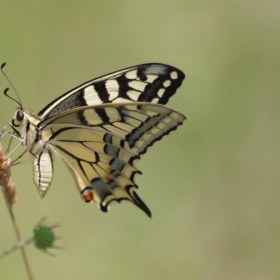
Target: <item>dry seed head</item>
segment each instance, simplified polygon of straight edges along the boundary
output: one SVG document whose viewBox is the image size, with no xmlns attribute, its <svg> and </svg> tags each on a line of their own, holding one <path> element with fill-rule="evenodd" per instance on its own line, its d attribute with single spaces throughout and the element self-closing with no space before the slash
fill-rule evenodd
<svg viewBox="0 0 280 280">
<path fill-rule="evenodd" d="M 19 193 L 15 182 L 11 176 L 10 171 L 10 160 L 9 158 L 5 160 L 6 156 L 5 152 L 3 148 L 0 143 L 0 185 L 7 202 L 11 205 L 15 203 L 18 199 Z"/>
</svg>

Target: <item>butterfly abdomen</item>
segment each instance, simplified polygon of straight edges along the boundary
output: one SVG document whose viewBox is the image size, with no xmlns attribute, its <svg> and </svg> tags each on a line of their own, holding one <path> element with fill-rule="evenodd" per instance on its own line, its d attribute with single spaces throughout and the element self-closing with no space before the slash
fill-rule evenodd
<svg viewBox="0 0 280 280">
<path fill-rule="evenodd" d="M 53 175 L 53 171 L 52 156 L 50 151 L 46 149 L 43 149 L 41 153 L 37 156 L 39 157 L 34 157 L 33 166 L 33 180 L 35 185 L 36 185 L 41 198 L 43 198 L 46 193 L 47 192 L 52 180 Z"/>
</svg>

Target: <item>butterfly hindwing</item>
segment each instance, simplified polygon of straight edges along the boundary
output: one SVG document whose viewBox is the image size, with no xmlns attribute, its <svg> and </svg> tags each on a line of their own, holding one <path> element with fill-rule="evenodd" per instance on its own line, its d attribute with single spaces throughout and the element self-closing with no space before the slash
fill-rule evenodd
<svg viewBox="0 0 280 280">
<path fill-rule="evenodd" d="M 106 103 L 142 102 L 149 102 L 153 103 L 166 104 L 171 96 L 175 93 L 177 89 L 181 84 L 185 76 L 182 72 L 174 67 L 168 65 L 155 63 L 149 63 L 128 68 L 100 77 L 87 82 L 64 94 L 56 99 L 39 112 L 38 116 L 44 119 L 55 115 L 67 110 L 85 106 L 98 105 Z"/>
<path fill-rule="evenodd" d="M 51 135 L 47 147 L 59 155 L 67 164 L 72 174 L 81 193 L 86 189 L 92 189 L 94 195 L 93 198 L 99 205 L 101 210 L 107 211 L 107 206 L 113 201 L 128 200 L 132 202 L 144 211 L 150 216 L 150 212 L 147 207 L 138 196 L 135 191 L 138 187 L 135 183 L 135 175 L 142 173 L 137 169 L 136 164 L 142 154 L 144 154 L 148 147 L 168 133 L 173 130 L 184 121 L 185 117 L 181 114 L 165 106 L 147 103 L 129 103 L 127 104 L 111 104 L 79 108 L 65 112 L 51 118 L 47 121 L 41 123 L 44 133 Z M 52 134 L 48 134 L 51 130 Z"/>
<path fill-rule="evenodd" d="M 178 125 L 182 124 L 185 118 L 182 114 L 168 107 L 157 104 L 143 103 L 128 103 L 126 104 L 110 104 L 95 106 L 90 106 L 67 111 L 58 115 L 41 122 L 38 126 L 47 134 L 52 134 L 50 139 L 54 139 L 66 125 L 74 127 L 75 126 L 82 126 L 109 133 L 117 136 L 124 140 L 121 145 L 129 145 L 135 154 L 139 156 L 145 153 L 148 147 L 152 145 L 156 141 L 160 140 L 163 136 L 176 129 Z"/>
</svg>

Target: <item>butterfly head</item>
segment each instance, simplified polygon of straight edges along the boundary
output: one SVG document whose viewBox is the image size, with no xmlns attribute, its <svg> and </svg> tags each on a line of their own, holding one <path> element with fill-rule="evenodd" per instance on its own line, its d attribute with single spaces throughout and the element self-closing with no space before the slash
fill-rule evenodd
<svg viewBox="0 0 280 280">
<path fill-rule="evenodd" d="M 12 125 L 15 127 L 20 127 L 26 118 L 25 119 L 25 114 L 23 110 L 21 108 L 17 108 L 19 109 L 16 109 L 12 122 Z"/>
<path fill-rule="evenodd" d="M 15 111 L 11 124 L 15 133 L 16 133 L 19 138 L 18 138 L 24 145 L 28 150 L 33 146 L 34 142 L 36 142 L 41 139 L 40 138 L 41 133 L 40 132 L 38 128 L 37 130 L 37 125 L 40 121 L 40 119 L 34 114 L 29 113 L 29 112 L 24 110 L 21 108 L 17 108 Z"/>
<path fill-rule="evenodd" d="M 21 108 L 17 108 L 15 111 L 11 124 L 13 128 L 14 132 L 16 132 L 20 138 L 21 137 L 22 139 L 26 139 L 25 138 L 30 126 L 30 122 L 28 120 L 28 113 L 27 113 Z"/>
</svg>

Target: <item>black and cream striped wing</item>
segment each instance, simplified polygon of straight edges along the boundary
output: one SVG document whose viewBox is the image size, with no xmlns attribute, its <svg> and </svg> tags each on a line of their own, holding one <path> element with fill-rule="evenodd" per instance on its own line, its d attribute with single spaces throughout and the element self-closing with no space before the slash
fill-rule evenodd
<svg viewBox="0 0 280 280">
<path fill-rule="evenodd" d="M 56 115 L 64 111 L 84 106 L 100 105 L 106 103 L 146 102 L 162 104 L 166 104 L 171 96 L 175 93 L 177 89 L 185 78 L 184 73 L 174 67 L 168 65 L 156 63 L 149 63 L 128 68 L 91 80 L 62 95 L 53 101 L 38 113 L 38 116 L 43 119 Z"/>
<path fill-rule="evenodd" d="M 174 110 L 162 105 L 147 103 L 128 103 L 124 104 L 111 104 L 92 106 L 71 110 L 52 117 L 40 123 L 39 126 L 45 136 L 50 135 L 47 144 L 47 148 L 58 154 L 67 164 L 83 197 L 88 197 L 88 192 L 92 192 L 92 198 L 99 206 L 101 210 L 106 212 L 110 202 L 114 201 L 129 200 L 141 209 L 149 216 L 152 216 L 149 210 L 136 193 L 135 175 L 142 173 L 137 169 L 136 164 L 142 154 L 144 154 L 149 146 L 181 125 L 185 119 L 183 115 Z"/>
</svg>

